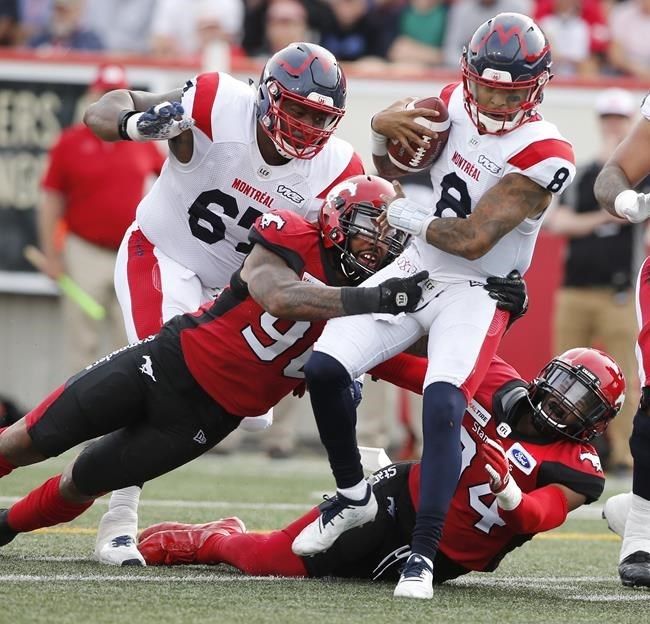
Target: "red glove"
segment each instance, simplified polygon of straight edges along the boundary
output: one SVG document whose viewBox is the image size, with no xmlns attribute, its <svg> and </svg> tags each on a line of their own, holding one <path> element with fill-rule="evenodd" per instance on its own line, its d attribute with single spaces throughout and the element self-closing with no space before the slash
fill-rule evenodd
<svg viewBox="0 0 650 624">
<path fill-rule="evenodd" d="M 491 491 L 497 496 L 497 503 L 499 507 L 505 510 L 511 510 L 518 506 L 522 499 L 522 492 L 514 479 L 510 474 L 510 466 L 505 454 L 505 452 L 501 444 L 486 437 L 486 439 L 481 446 L 481 454 L 482 458 L 485 462 L 485 469 L 489 478 L 489 484 Z"/>
</svg>

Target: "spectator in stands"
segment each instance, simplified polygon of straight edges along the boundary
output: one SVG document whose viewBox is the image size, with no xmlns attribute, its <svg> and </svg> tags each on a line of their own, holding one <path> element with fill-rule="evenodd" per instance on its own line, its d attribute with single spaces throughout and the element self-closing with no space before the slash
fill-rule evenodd
<svg viewBox="0 0 650 624">
<path fill-rule="evenodd" d="M 592 75 L 599 72 L 599 64 L 597 59 L 591 52 L 591 37 L 589 24 L 581 15 L 582 0 L 553 0 L 551 11 L 539 18 L 538 23 L 547 36 L 554 52 L 553 65 L 553 74 L 558 75 Z"/>
<path fill-rule="evenodd" d="M 221 41 L 236 49 L 230 51 L 237 53 L 236 45 L 240 38 L 243 23 L 244 9 L 243 0 L 185 0 L 181 3 L 176 0 L 158 0 L 155 10 L 151 30 L 151 48 L 154 55 L 172 58 L 192 57 L 204 52 L 208 42 Z"/>
<path fill-rule="evenodd" d="M 321 30 L 321 44 L 332 52 L 340 61 L 354 61 L 367 57 L 386 57 L 388 42 L 383 30 L 381 16 L 375 9 L 370 0 L 328 0 L 334 14 L 335 22 L 331 28 Z"/>
<path fill-rule="evenodd" d="M 112 348 L 117 348 L 126 344 L 122 315 L 114 292 L 113 279 L 116 253 L 124 233 L 134 218 L 136 208 L 145 191 L 148 178 L 160 172 L 165 157 L 152 142 L 133 142 L 107 143 L 98 138 L 82 123 L 65 129 L 49 153 L 49 163 L 42 183 L 43 196 L 38 215 L 40 245 L 46 257 L 48 275 L 55 280 L 65 271 L 107 309 Z M 64 366 L 67 374 L 77 371 L 94 361 L 106 349 L 101 340 L 104 328 L 101 323 L 86 316 L 77 305 L 66 298 L 62 298 L 66 350 Z M 101 68 L 89 91 L 88 98 L 93 101 L 112 89 L 127 87 L 124 69 L 116 65 L 108 65 Z M 60 220 L 65 222 L 67 232 L 62 250 L 57 238 L 57 226 Z"/>
<path fill-rule="evenodd" d="M 388 49 L 388 59 L 393 62 L 406 63 L 428 67 L 442 64 L 442 46 L 446 25 L 448 5 L 444 0 L 410 0 L 403 8 L 397 18 L 398 30 L 397 36 Z"/>
<path fill-rule="evenodd" d="M 620 89 L 607 89 L 595 100 L 602 148 L 597 158 L 581 168 L 569 190 L 561 196 L 560 204 L 546 217 L 545 224 L 552 232 L 568 237 L 563 284 L 557 294 L 554 323 L 555 342 L 554 349 L 564 350 L 575 347 L 599 345 L 616 358 L 629 382 L 625 404 L 619 416 L 608 430 L 609 453 L 603 452 L 608 468 L 618 471 L 630 471 L 632 463 L 628 442 L 639 397 L 637 384 L 631 382 L 637 378 L 634 348 L 637 335 L 633 284 L 642 259 L 642 226 L 636 226 L 611 215 L 599 207 L 593 192 L 594 182 L 604 163 L 631 128 L 637 105 L 630 93 Z"/>
<path fill-rule="evenodd" d="M 589 30 L 590 52 L 601 66 L 605 61 L 610 38 L 609 26 L 605 4 L 605 0 L 581 0 L 579 3 L 579 15 L 586 23 Z M 535 12 L 534 19 L 539 23 L 547 17 L 555 12 L 555 4 L 556 0 L 536 0 L 535 5 Z M 553 48 L 554 52 L 554 72 L 555 70 L 555 56 L 557 46 Z M 559 45 L 564 45 L 564 41 Z"/>
<path fill-rule="evenodd" d="M 457 0 L 451 4 L 447 18 L 447 26 L 443 48 L 443 59 L 446 66 L 456 70 L 464 47 L 468 44 L 471 37 L 478 27 L 498 13 L 507 12 L 515 12 L 530 15 L 532 7 L 531 0 Z M 552 52 L 555 54 L 555 47 Z"/>
<path fill-rule="evenodd" d="M 267 10 L 265 24 L 265 43 L 264 56 L 270 56 L 294 42 L 299 41 L 311 41 L 312 37 L 309 32 L 307 18 L 307 11 L 299 0 L 273 0 Z"/>
<path fill-rule="evenodd" d="M 105 49 L 103 43 L 96 33 L 83 27 L 82 22 L 85 7 L 84 0 L 54 0 L 50 21 L 43 30 L 28 41 L 27 46 L 31 48 L 62 50 L 77 50 L 96 51 Z"/>
<path fill-rule="evenodd" d="M 13 46 L 18 42 L 19 36 L 19 13 L 18 0 L 0 0 L 0 47 Z"/>
<path fill-rule="evenodd" d="M 98 34 L 105 45 L 107 51 L 121 53 L 147 53 L 150 49 L 150 27 L 156 0 L 112 0 L 108 2 L 104 0 L 86 0 L 86 9 L 83 22 L 88 28 Z"/>
<path fill-rule="evenodd" d="M 610 66 L 615 72 L 644 79 L 650 78 L 650 0 L 625 0 L 612 7 L 609 15 L 611 35 L 611 40 L 608 51 L 608 61 Z"/>
<path fill-rule="evenodd" d="M 20 36 L 21 38 L 20 44 L 24 43 L 32 38 L 37 34 L 46 29 L 51 20 L 53 0 L 19 0 L 19 17 L 21 32 Z"/>
</svg>

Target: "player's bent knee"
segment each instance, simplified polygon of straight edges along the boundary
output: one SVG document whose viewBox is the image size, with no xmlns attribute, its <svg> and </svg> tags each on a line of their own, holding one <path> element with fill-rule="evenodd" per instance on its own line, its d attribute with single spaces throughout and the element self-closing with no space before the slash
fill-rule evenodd
<svg viewBox="0 0 650 624">
<path fill-rule="evenodd" d="M 348 388 L 352 382 L 351 376 L 342 364 L 337 360 L 331 356 L 320 352 L 313 352 L 304 367 L 305 379 L 310 391 L 320 387 L 332 389 L 335 388 Z"/>
<path fill-rule="evenodd" d="M 63 471 L 59 485 L 59 491 L 62 497 L 71 502 L 78 503 L 84 503 L 93 500 L 103 493 L 103 492 L 92 493 L 84 492 L 79 488 L 75 482 L 73 474 L 76 461 L 67 466 L 65 470 Z"/>
</svg>

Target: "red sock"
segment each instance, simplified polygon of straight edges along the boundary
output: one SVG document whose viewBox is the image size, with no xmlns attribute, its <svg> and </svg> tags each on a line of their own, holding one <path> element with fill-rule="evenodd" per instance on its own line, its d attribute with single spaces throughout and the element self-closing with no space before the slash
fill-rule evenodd
<svg viewBox="0 0 650 624">
<path fill-rule="evenodd" d="M 304 527 L 317 518 L 320 512 L 318 508 L 315 508 L 283 529 L 266 534 L 255 533 L 233 534 L 226 536 L 216 535 L 208 539 L 199 551 L 197 559 L 199 563 L 227 563 L 250 575 L 261 576 L 275 575 L 289 577 L 307 577 L 307 571 L 301 558 L 293 553 L 291 549 L 292 542 Z"/>
<path fill-rule="evenodd" d="M 0 477 L 3 477 L 7 475 L 12 472 L 15 466 L 12 464 L 2 456 L 0 454 Z"/>
<path fill-rule="evenodd" d="M 8 512 L 7 520 L 10 528 L 17 532 L 25 532 L 73 520 L 91 506 L 94 500 L 84 503 L 75 503 L 65 500 L 59 492 L 59 483 L 61 479 L 61 474 L 50 479 L 13 505 Z"/>
</svg>

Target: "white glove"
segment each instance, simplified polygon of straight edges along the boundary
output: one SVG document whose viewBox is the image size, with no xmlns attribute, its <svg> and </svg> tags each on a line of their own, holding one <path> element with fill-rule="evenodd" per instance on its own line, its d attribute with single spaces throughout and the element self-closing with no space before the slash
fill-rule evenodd
<svg viewBox="0 0 650 624">
<path fill-rule="evenodd" d="M 637 193 L 635 190 L 625 190 L 618 194 L 614 203 L 615 212 L 621 217 L 626 219 L 632 223 L 639 223 L 646 220 L 650 215 L 650 194 Z"/>
<path fill-rule="evenodd" d="M 126 121 L 125 132 L 132 141 L 167 140 L 177 136 L 194 125 L 194 119 L 184 116 L 184 109 L 180 102 L 163 102 L 150 108 L 145 112 L 130 115 Z"/>
<path fill-rule="evenodd" d="M 390 226 L 421 238 L 426 242 L 426 234 L 428 226 L 436 217 L 432 215 L 430 209 L 420 205 L 406 198 L 397 198 L 388 205 L 387 212 L 387 220 Z"/>
</svg>

